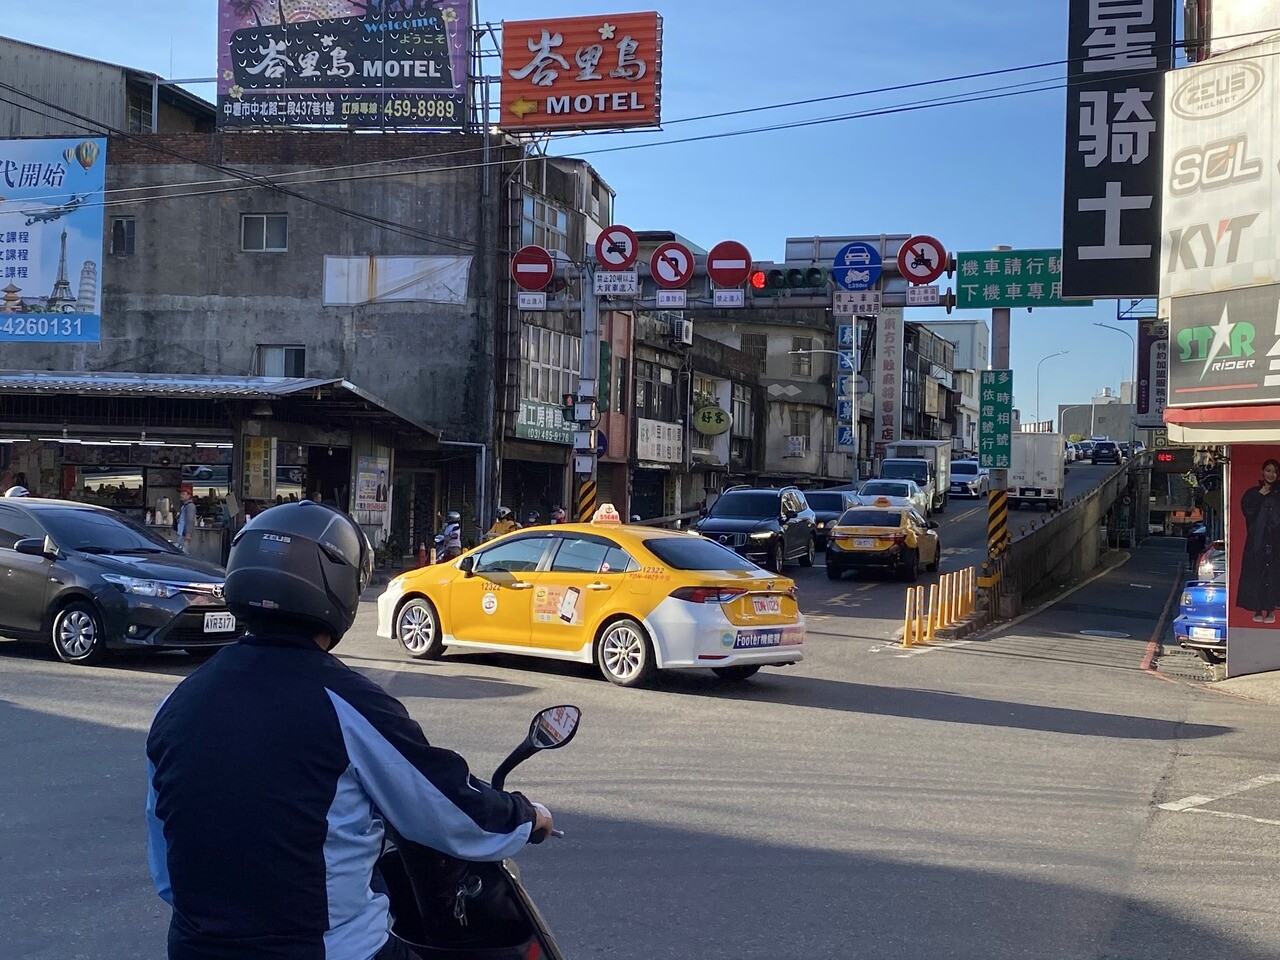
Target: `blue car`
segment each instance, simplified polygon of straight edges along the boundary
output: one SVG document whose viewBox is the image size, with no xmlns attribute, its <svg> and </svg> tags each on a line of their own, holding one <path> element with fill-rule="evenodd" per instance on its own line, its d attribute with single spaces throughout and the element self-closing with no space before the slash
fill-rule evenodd
<svg viewBox="0 0 1280 960">
<path fill-rule="evenodd" d="M 1209 664 L 1221 663 L 1226 658 L 1227 616 L 1227 594 L 1224 582 L 1208 580 L 1194 580 L 1186 582 L 1181 598 L 1179 615 L 1174 622 L 1174 630 L 1180 646 L 1194 651 Z"/>
</svg>

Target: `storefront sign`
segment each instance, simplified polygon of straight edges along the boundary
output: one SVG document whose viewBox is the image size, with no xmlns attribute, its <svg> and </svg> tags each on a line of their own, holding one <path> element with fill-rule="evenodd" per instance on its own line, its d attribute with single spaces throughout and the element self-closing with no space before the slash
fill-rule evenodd
<svg viewBox="0 0 1280 960">
<path fill-rule="evenodd" d="M 1165 182 L 1160 297 L 1180 297 L 1280 281 L 1280 218 L 1276 217 L 1274 197 L 1280 185 L 1275 159 L 1272 155 L 1275 98 L 1280 97 L 1280 41 L 1249 48 L 1255 56 L 1243 58 L 1244 50 L 1169 74 L 1165 142 L 1170 157 Z"/>
<path fill-rule="evenodd" d="M 661 123 L 662 18 L 654 12 L 505 22 L 503 26 L 501 105 L 500 127 L 508 130 L 537 131 L 568 129 L 649 127 Z"/>
<path fill-rule="evenodd" d="M 517 437 L 536 441 L 568 445 L 572 445 L 574 437 L 574 425 L 564 421 L 561 407 L 536 401 L 521 399 L 519 403 L 515 432 Z"/>
<path fill-rule="evenodd" d="M 244 436 L 243 441 L 243 495 L 246 500 L 274 500 L 276 493 L 275 485 L 276 475 L 276 437 Z"/>
<path fill-rule="evenodd" d="M 381 457 L 359 457 L 357 461 L 357 471 L 355 497 L 355 518 L 359 524 L 383 525 L 388 514 L 391 492 L 389 466 L 389 459 Z"/>
<path fill-rule="evenodd" d="M 1139 322 L 1138 355 L 1138 380 L 1136 394 L 1136 426 L 1143 429 L 1159 428 L 1164 426 L 1163 415 L 1167 402 L 1168 386 L 1169 352 L 1168 323 L 1156 320 L 1144 320 Z"/>
<path fill-rule="evenodd" d="M 0 141 L 0 342 L 55 343 L 100 343 L 101 260 L 103 249 L 103 195 L 106 154 L 106 139 L 34 139 Z"/>
<path fill-rule="evenodd" d="M 730 414 L 718 406 L 704 406 L 693 415 L 693 425 L 698 432 L 706 436 L 718 436 L 728 431 L 732 424 L 732 419 Z"/>
<path fill-rule="evenodd" d="M 956 308 L 961 309 L 977 309 L 1033 307 L 1089 306 L 1093 301 L 1085 300 L 1065 301 L 1062 297 L 1062 251 L 1058 249 L 962 252 L 956 254 L 957 292 Z"/>
<path fill-rule="evenodd" d="M 979 466 L 998 469 L 1008 469 L 1011 464 L 1012 417 L 1013 405 L 1013 381 L 1012 370 L 987 370 L 980 373 Z"/>
<path fill-rule="evenodd" d="M 1063 223 L 1063 296 L 1074 298 L 1140 297 L 1154 295 L 1159 287 L 1164 99 L 1164 72 L 1172 68 L 1174 0 L 1069 0 L 1067 118 Z"/>
<path fill-rule="evenodd" d="M 875 424 L 876 455 L 883 458 L 885 445 L 899 439 L 901 430 L 902 372 L 904 347 L 903 340 L 903 308 L 885 308 L 876 320 L 876 374 L 873 388 Z"/>
<path fill-rule="evenodd" d="M 1179 407 L 1280 402 L 1280 283 L 1223 292 L 1173 298 L 1171 305 L 1169 352 L 1169 407 Z"/>
<path fill-rule="evenodd" d="M 680 463 L 683 459 L 683 429 L 682 425 L 637 418 L 636 456 L 638 460 L 645 461 L 669 463 Z"/>
<path fill-rule="evenodd" d="M 1228 551 L 1227 670 L 1229 677 L 1280 668 L 1280 575 L 1274 558 L 1280 554 L 1280 445 L 1232 444 L 1228 474 L 1227 496 L 1229 500 L 1226 537 Z"/>
<path fill-rule="evenodd" d="M 284 126 L 326 124 L 345 126 L 461 129 L 466 119 L 467 54 L 469 45 L 468 2 L 464 0 L 405 0 L 396 3 L 355 0 L 326 0 L 318 4 L 284 4 L 218 0 L 218 121 L 220 126 Z M 280 24 L 281 12 L 289 22 Z"/>
</svg>

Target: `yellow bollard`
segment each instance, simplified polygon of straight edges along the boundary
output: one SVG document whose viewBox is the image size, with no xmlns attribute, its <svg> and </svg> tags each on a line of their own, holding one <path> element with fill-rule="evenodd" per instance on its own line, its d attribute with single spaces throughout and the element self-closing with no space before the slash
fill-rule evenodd
<svg viewBox="0 0 1280 960">
<path fill-rule="evenodd" d="M 914 640 L 915 643 L 923 643 L 925 638 L 925 623 L 926 611 L 924 605 L 924 598 L 923 587 L 917 586 L 909 589 L 913 591 L 915 595 L 915 601 L 914 606 L 916 621 L 915 625 Z"/>
<path fill-rule="evenodd" d="M 906 592 L 905 602 L 904 623 L 902 642 L 902 647 L 909 647 L 913 645 L 913 634 L 915 625 L 914 614 L 915 591 L 909 587 Z"/>
<path fill-rule="evenodd" d="M 950 584 L 949 575 L 944 574 L 939 579 L 939 615 L 936 628 L 942 629 L 950 625 Z"/>
<path fill-rule="evenodd" d="M 961 618 L 967 617 L 970 613 L 971 591 L 971 577 L 972 567 L 961 570 L 961 599 L 960 614 Z"/>
<path fill-rule="evenodd" d="M 967 613 L 972 616 L 976 611 L 977 588 L 976 579 L 976 568 L 970 566 L 969 571 L 969 600 Z"/>
<path fill-rule="evenodd" d="M 937 584 L 930 585 L 928 610 L 926 618 L 924 640 L 931 643 L 934 639 L 935 629 L 935 622 L 938 615 L 938 588 Z"/>
<path fill-rule="evenodd" d="M 953 572 L 949 575 L 949 594 L 950 598 L 949 611 L 949 625 L 954 625 L 959 619 L 960 591 L 960 582 L 958 573 Z"/>
</svg>

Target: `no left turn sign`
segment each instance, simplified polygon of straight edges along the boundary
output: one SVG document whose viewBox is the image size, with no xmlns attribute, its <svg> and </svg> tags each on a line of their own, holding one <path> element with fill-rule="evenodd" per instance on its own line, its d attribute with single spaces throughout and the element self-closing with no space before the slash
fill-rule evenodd
<svg viewBox="0 0 1280 960">
<path fill-rule="evenodd" d="M 694 271 L 694 259 L 687 247 L 677 242 L 667 242 L 659 246 L 652 256 L 650 265 L 653 278 L 658 285 L 670 289 L 680 288 L 686 286 Z"/>
</svg>

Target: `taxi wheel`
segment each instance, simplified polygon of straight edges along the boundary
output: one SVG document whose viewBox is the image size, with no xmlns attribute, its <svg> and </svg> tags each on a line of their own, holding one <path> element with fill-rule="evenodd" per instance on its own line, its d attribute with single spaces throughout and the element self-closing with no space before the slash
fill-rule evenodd
<svg viewBox="0 0 1280 960">
<path fill-rule="evenodd" d="M 652 648 L 643 626 L 634 620 L 627 618 L 609 623 L 603 630 L 597 643 L 596 654 L 597 663 L 604 676 L 611 682 L 624 687 L 640 686 L 650 680 L 656 668 Z"/>
<path fill-rule="evenodd" d="M 934 559 L 931 564 L 926 567 L 927 570 L 931 572 L 935 572 L 939 570 L 942 557 L 942 548 L 940 542 L 939 542 L 936 548 Z"/>
<path fill-rule="evenodd" d="M 918 551 L 911 551 L 909 557 L 902 567 L 903 578 L 909 582 L 913 582 L 918 579 L 919 571 L 919 556 Z"/>
<path fill-rule="evenodd" d="M 716 668 L 712 668 L 712 672 L 720 679 L 727 682 L 741 682 L 750 678 L 760 671 L 760 665 L 739 665 Z"/>
<path fill-rule="evenodd" d="M 800 564 L 804 567 L 812 567 L 815 561 L 816 549 L 814 541 L 812 537 L 809 538 L 806 554 L 800 558 Z"/>
<path fill-rule="evenodd" d="M 433 605 L 424 598 L 413 598 L 402 606 L 396 616 L 394 633 L 397 639 L 408 654 L 415 659 L 439 659 L 443 654 L 442 634 L 437 613 Z"/>
<path fill-rule="evenodd" d="M 826 575 L 829 580 L 841 580 L 844 571 L 839 567 L 828 562 L 826 566 Z"/>
</svg>

